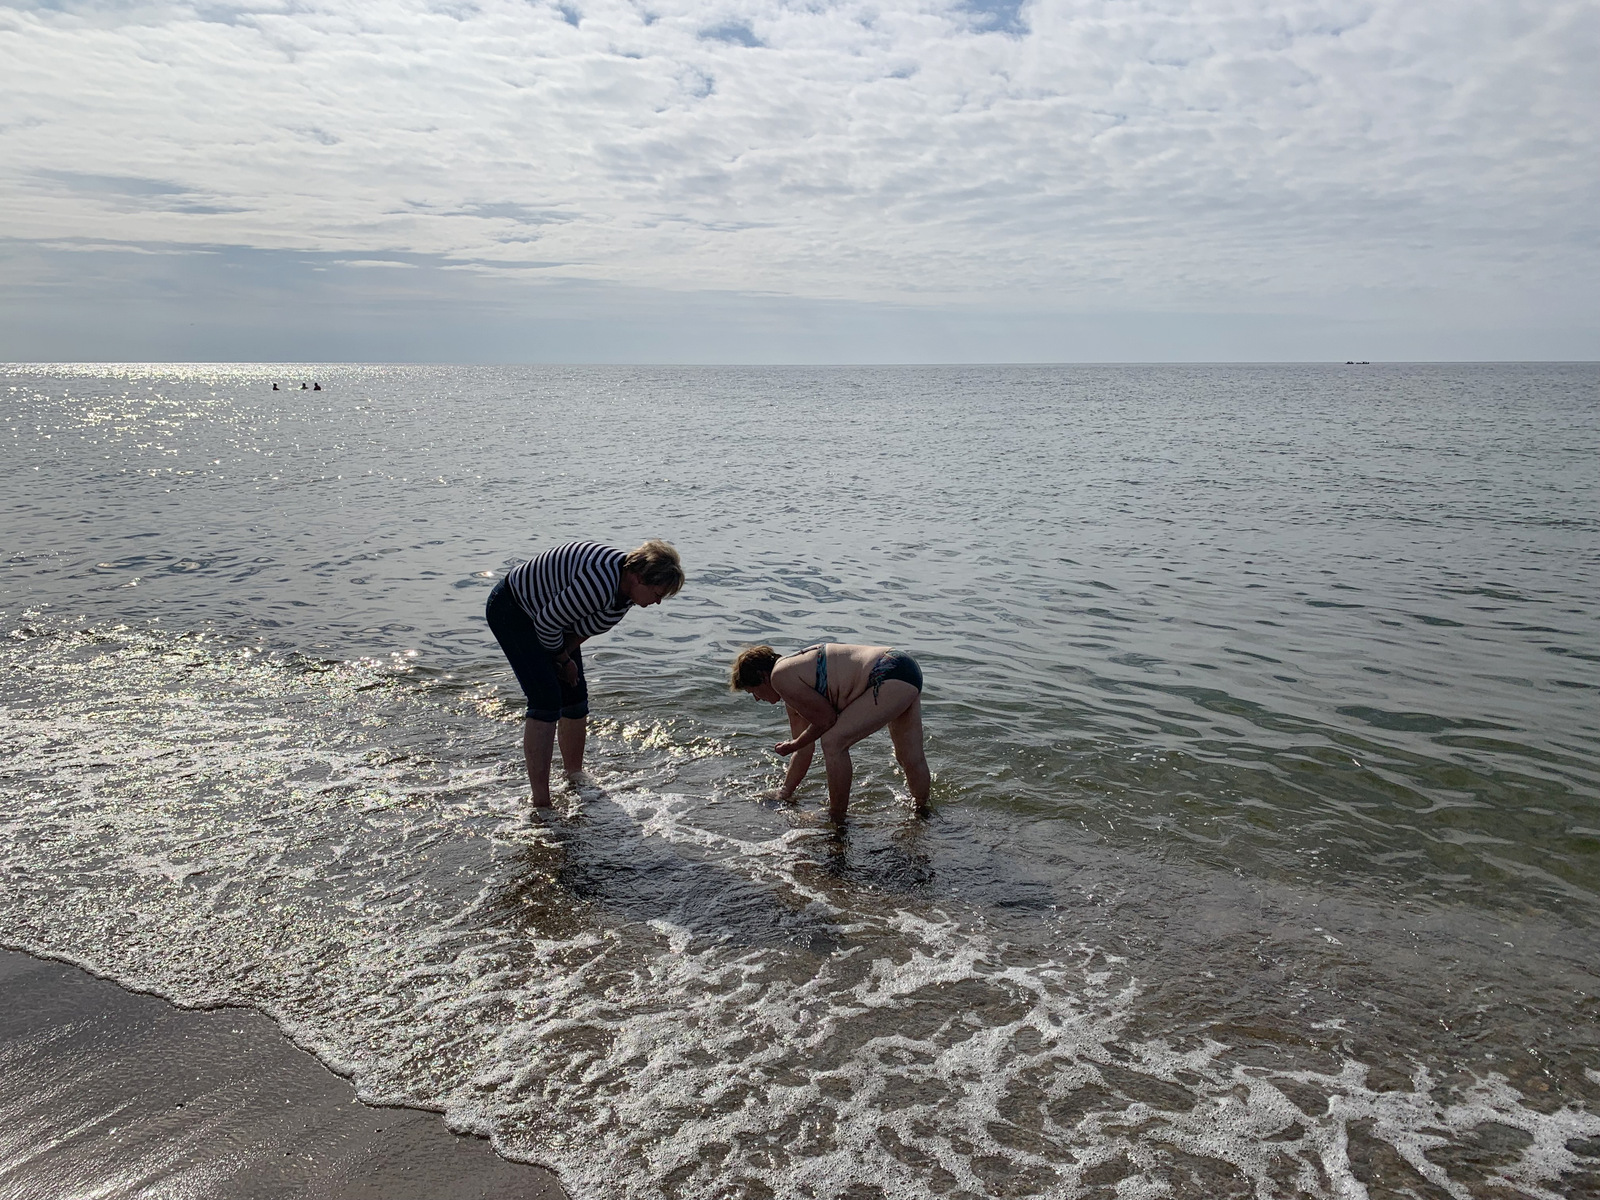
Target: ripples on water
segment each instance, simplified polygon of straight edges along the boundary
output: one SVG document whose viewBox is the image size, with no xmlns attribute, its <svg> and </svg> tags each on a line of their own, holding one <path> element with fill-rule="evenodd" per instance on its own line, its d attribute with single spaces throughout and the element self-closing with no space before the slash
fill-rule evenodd
<svg viewBox="0 0 1600 1200">
<path fill-rule="evenodd" d="M 1595 1032 L 1600 648 L 1600 367 L 1575 366 L 747 370 L 320 368 L 324 392 L 269 391 L 275 368 L 14 368 L 5 395 L 4 681 L 0 701 L 5 940 L 192 1003 L 252 1002 L 376 1097 L 439 1108 L 512 1154 L 555 1164 L 578 1196 L 1348 1195 L 1575 1196 L 1600 1186 L 1600 1044 Z M 485 590 L 510 561 L 572 536 L 626 543 L 666 535 L 684 552 L 691 586 L 593 644 L 595 780 L 560 821 L 530 824 L 521 808 L 513 682 L 480 621 Z M 758 800 L 774 779 L 774 712 L 722 690 L 726 658 L 755 639 L 793 648 L 823 637 L 902 644 L 924 663 L 935 816 L 908 818 L 886 744 L 861 747 L 852 828 L 838 838 L 816 821 L 821 771 L 797 810 Z"/>
</svg>

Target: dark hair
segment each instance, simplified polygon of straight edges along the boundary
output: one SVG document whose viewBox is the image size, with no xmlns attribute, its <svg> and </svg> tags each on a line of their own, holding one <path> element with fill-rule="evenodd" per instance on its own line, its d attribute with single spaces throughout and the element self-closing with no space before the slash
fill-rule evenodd
<svg viewBox="0 0 1600 1200">
<path fill-rule="evenodd" d="M 732 663 L 730 671 L 730 691 L 747 691 L 768 682 L 779 656 L 773 648 L 766 644 L 743 649 Z"/>
</svg>

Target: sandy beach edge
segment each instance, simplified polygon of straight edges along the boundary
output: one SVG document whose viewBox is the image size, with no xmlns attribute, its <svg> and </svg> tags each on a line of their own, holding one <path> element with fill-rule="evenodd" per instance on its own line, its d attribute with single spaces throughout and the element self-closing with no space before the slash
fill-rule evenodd
<svg viewBox="0 0 1600 1200">
<path fill-rule="evenodd" d="M 108 1199 L 154 1194 L 194 1197 L 314 1196 L 345 1200 L 566 1200 L 552 1171 L 503 1160 L 484 1139 L 452 1133 L 435 1112 L 368 1106 L 357 1099 L 353 1085 L 291 1042 L 268 1016 L 246 1008 L 186 1010 L 153 995 L 133 992 L 71 964 L 0 948 L 0 1198 L 30 1200 L 89 1194 Z"/>
</svg>

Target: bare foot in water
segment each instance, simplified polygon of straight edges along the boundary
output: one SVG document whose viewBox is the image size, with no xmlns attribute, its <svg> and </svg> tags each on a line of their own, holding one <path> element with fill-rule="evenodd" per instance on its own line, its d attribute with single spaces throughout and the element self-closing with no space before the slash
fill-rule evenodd
<svg viewBox="0 0 1600 1200">
<path fill-rule="evenodd" d="M 606 794 L 603 786 L 586 771 L 568 772 L 565 777 L 567 792 L 572 798 L 572 807 L 575 814 L 583 801 L 602 797 Z"/>
</svg>

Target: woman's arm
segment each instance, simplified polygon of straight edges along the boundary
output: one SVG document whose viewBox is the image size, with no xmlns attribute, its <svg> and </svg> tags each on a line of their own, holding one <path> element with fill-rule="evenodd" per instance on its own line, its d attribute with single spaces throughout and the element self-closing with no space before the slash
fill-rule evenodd
<svg viewBox="0 0 1600 1200">
<path fill-rule="evenodd" d="M 787 764 L 784 782 L 778 793 L 777 799 L 784 802 L 790 799 L 803 781 L 808 772 L 813 759 L 814 746 L 808 745 L 793 754 Z M 807 722 L 792 706 L 786 706 L 792 736 L 797 737 L 804 732 Z"/>
<path fill-rule="evenodd" d="M 612 606 L 616 599 L 617 578 L 615 570 L 599 560 L 581 564 L 567 585 L 539 611 L 531 615 L 541 644 L 553 654 L 561 653 L 567 631 L 582 630 L 589 634 L 596 632 L 595 628 L 585 626 L 589 621 Z"/>
<path fill-rule="evenodd" d="M 563 681 L 569 685 L 575 685 L 578 680 L 578 665 L 573 659 L 574 652 L 587 639 L 570 630 L 565 636 L 561 650 L 553 656 L 557 671 Z"/>
<path fill-rule="evenodd" d="M 791 714 L 791 739 L 775 746 L 776 752 L 785 756 L 800 750 L 808 749 L 837 721 L 838 715 L 829 702 L 805 684 L 795 684 L 786 678 L 781 685 L 774 679 L 773 685 L 785 701 Z M 805 723 L 800 732 L 793 732 L 794 717 L 796 713 Z"/>
</svg>

